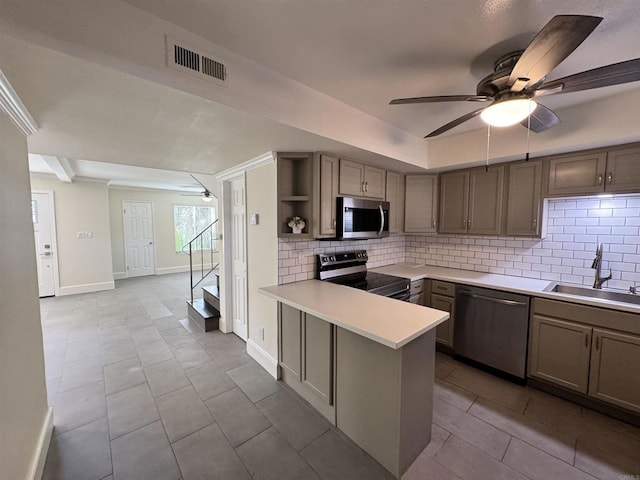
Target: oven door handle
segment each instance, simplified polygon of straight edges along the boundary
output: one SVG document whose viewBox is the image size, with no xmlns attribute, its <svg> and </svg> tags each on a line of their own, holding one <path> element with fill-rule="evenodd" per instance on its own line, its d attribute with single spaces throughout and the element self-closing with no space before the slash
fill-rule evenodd
<svg viewBox="0 0 640 480">
<path fill-rule="evenodd" d="M 378 232 L 378 236 L 381 236 L 384 229 L 384 211 L 382 205 L 379 204 L 378 206 L 380 214 L 380 218 L 381 222 L 379 231 Z"/>
</svg>

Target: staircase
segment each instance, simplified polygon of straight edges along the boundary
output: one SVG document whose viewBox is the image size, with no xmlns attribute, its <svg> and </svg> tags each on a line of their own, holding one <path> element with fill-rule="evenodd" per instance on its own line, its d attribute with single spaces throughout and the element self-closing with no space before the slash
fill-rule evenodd
<svg viewBox="0 0 640 480">
<path fill-rule="evenodd" d="M 216 279 L 216 285 L 205 286 L 201 287 L 202 293 L 202 298 L 193 300 L 187 302 L 188 310 L 188 317 L 202 328 L 206 332 L 219 329 L 220 307 L 219 280 L 219 274 L 215 271 Z"/>
<path fill-rule="evenodd" d="M 187 303 L 188 318 L 198 324 L 206 333 L 219 328 L 220 308 L 219 275 L 217 268 L 219 264 L 214 257 L 219 253 L 216 248 L 217 240 L 216 225 L 218 220 L 215 220 L 183 247 L 182 251 L 189 256 L 190 274 L 190 299 Z M 194 299 L 194 291 L 211 273 L 215 273 L 216 279 L 215 285 L 202 286 L 202 298 Z"/>
</svg>

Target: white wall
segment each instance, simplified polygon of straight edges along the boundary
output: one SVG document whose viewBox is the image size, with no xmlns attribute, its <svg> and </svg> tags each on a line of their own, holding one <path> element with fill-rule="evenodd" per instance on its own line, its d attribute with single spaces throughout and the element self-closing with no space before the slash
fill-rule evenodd
<svg viewBox="0 0 640 480">
<path fill-rule="evenodd" d="M 0 479 L 26 479 L 34 475 L 40 450 L 45 456 L 49 438 L 46 434 L 51 418 L 48 414 L 46 393 L 44 364 L 33 229 L 30 208 L 30 190 L 26 139 L 1 112 L 0 115 L 0 223 L 0 354 Z"/>
<path fill-rule="evenodd" d="M 277 375 L 277 302 L 258 293 L 257 288 L 278 284 L 278 245 L 277 232 L 276 166 L 275 162 L 246 172 L 247 218 L 254 213 L 259 214 L 259 225 L 250 225 L 247 220 L 247 259 L 248 281 L 248 316 L 249 330 L 248 353 L 258 360 L 273 376 Z M 264 340 L 259 333 L 264 328 Z"/>
<path fill-rule="evenodd" d="M 217 199 L 207 203 L 203 202 L 200 197 L 184 196 L 177 192 L 162 190 L 109 188 L 110 225 L 113 274 L 115 278 L 126 278 L 126 260 L 125 256 L 122 205 L 122 201 L 131 201 L 152 202 L 153 210 L 156 264 L 156 274 L 174 273 L 188 270 L 189 260 L 187 255 L 175 251 L 175 242 L 173 212 L 174 205 L 187 205 L 208 206 L 215 207 L 217 216 Z"/>
<path fill-rule="evenodd" d="M 62 183 L 55 178 L 32 175 L 31 184 L 33 190 L 50 190 L 54 191 L 60 284 L 60 294 L 63 295 L 113 289 L 114 285 L 111 264 L 111 237 L 110 233 L 108 188 L 106 183 L 83 181 L 75 181 L 71 183 Z M 77 239 L 77 232 L 92 232 L 93 239 Z"/>
</svg>

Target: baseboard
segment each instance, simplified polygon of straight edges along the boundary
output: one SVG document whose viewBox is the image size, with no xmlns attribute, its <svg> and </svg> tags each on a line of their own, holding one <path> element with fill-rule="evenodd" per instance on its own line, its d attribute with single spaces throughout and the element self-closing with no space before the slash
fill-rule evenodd
<svg viewBox="0 0 640 480">
<path fill-rule="evenodd" d="M 49 407 L 39 436 L 31 466 L 27 479 L 30 480 L 41 480 L 48 453 L 53 430 L 53 408 Z"/>
<path fill-rule="evenodd" d="M 272 376 L 277 379 L 278 377 L 278 365 L 277 360 L 252 340 L 248 338 L 247 345 L 247 353 L 253 358 Z"/>
<path fill-rule="evenodd" d="M 184 265 L 186 266 L 168 267 L 156 268 L 155 275 L 161 275 L 178 273 L 189 272 L 189 265 Z M 210 264 L 205 264 L 204 267 L 205 271 L 212 267 Z M 199 271 L 201 266 L 199 263 L 197 266 L 198 267 L 197 271 Z"/>
<path fill-rule="evenodd" d="M 88 293 L 107 290 L 113 290 L 115 286 L 113 279 L 112 281 L 97 283 L 60 287 L 60 296 L 84 293 Z"/>
<path fill-rule="evenodd" d="M 113 272 L 113 276 L 114 280 L 118 280 L 127 278 L 127 273 L 125 272 Z"/>
</svg>

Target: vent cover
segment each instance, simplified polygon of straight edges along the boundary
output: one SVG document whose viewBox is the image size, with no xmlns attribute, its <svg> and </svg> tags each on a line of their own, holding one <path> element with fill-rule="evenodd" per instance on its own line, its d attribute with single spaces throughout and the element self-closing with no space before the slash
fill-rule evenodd
<svg viewBox="0 0 640 480">
<path fill-rule="evenodd" d="M 168 67 L 193 75 L 205 80 L 211 81 L 219 85 L 226 86 L 228 78 L 226 66 L 222 60 L 200 49 L 194 49 L 184 43 L 167 36 L 167 63 Z"/>
</svg>

